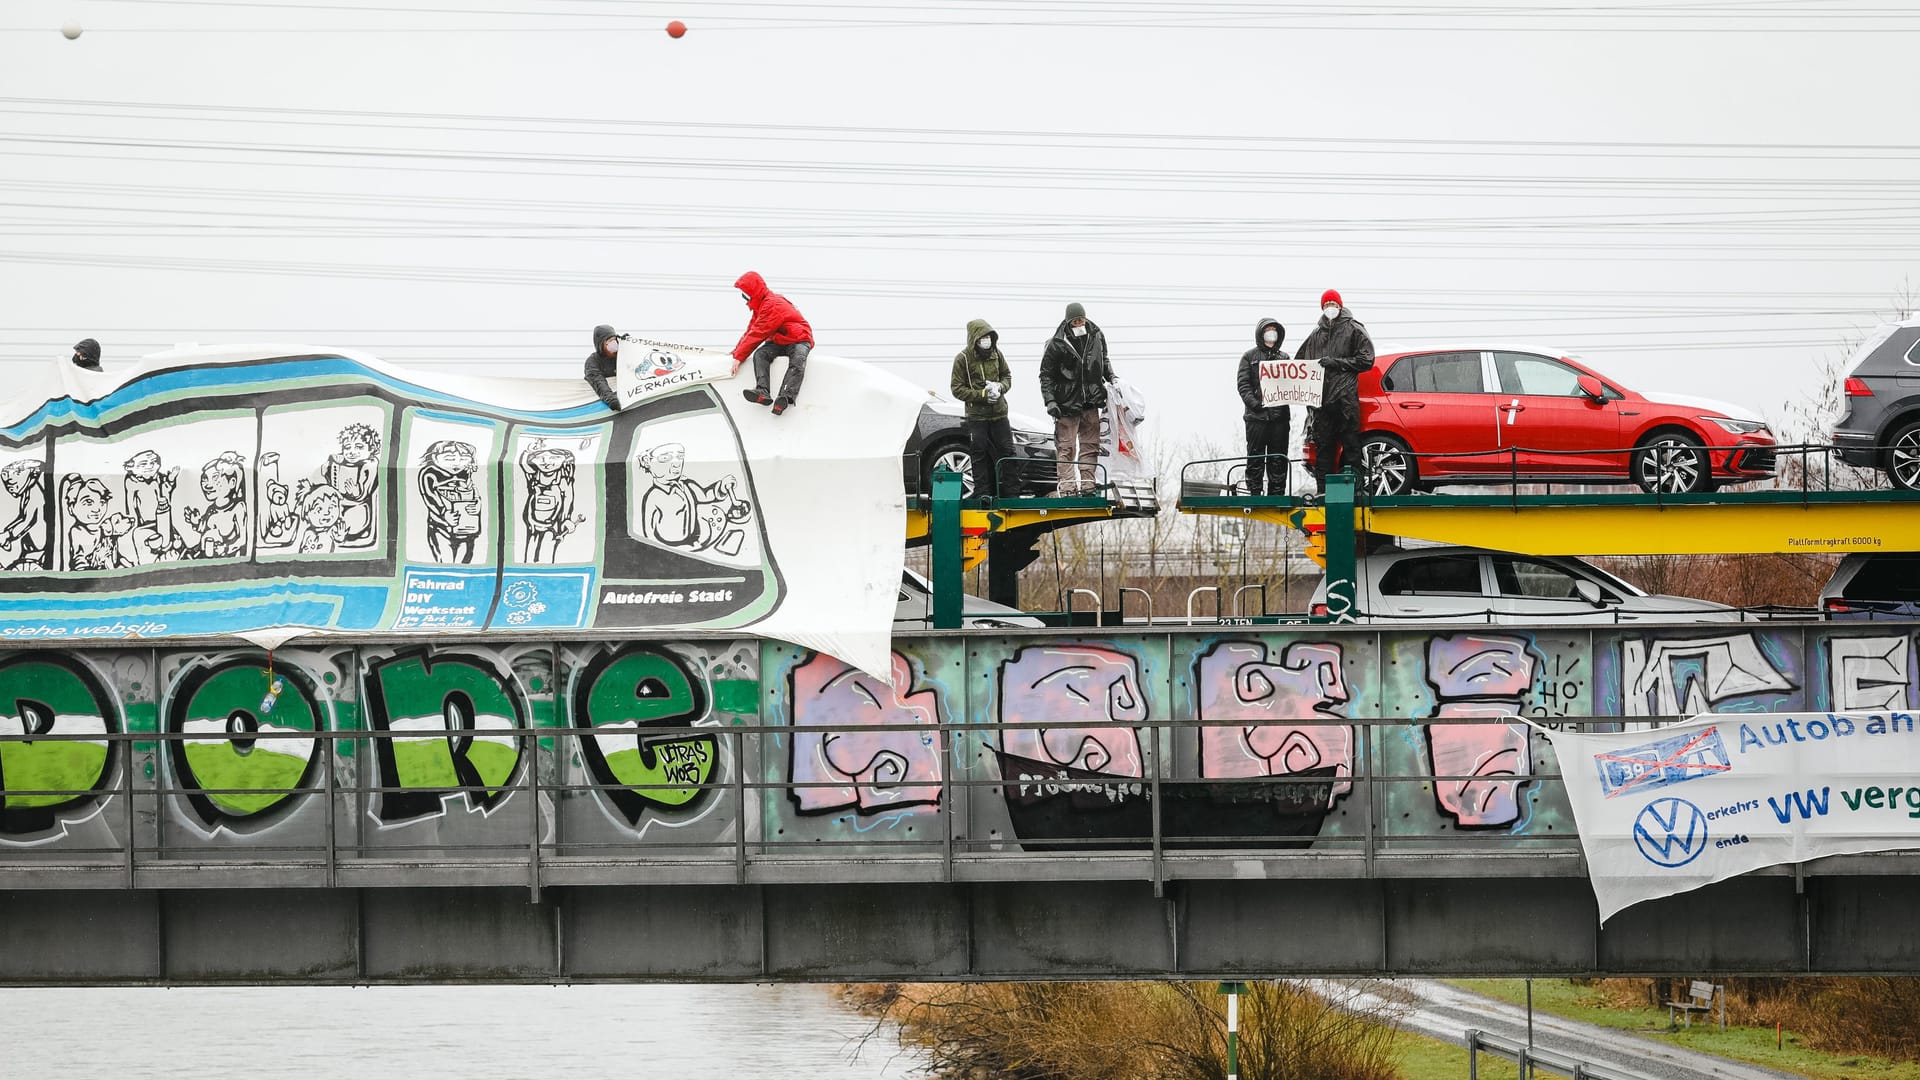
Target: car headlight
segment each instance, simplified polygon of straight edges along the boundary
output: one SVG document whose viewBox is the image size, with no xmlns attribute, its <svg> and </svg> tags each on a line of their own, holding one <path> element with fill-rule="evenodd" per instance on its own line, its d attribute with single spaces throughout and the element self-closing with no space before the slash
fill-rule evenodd
<svg viewBox="0 0 1920 1080">
<path fill-rule="evenodd" d="M 1731 434 L 1740 435 L 1747 434 L 1762 433 L 1767 431 L 1767 423 L 1738 420 L 1714 416 L 1703 416 L 1699 418 L 1714 424 Z"/>
<path fill-rule="evenodd" d="M 1015 429 L 1011 432 L 1014 445 L 1029 447 L 1042 445 L 1049 436 Z"/>
</svg>

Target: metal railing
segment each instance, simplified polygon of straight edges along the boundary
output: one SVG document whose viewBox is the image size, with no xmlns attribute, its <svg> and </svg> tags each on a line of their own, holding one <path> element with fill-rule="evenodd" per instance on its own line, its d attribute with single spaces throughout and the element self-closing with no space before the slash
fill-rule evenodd
<svg viewBox="0 0 1920 1080">
<path fill-rule="evenodd" d="M 1599 1066 L 1585 1060 L 1512 1040 L 1504 1039 L 1476 1029 L 1465 1031 L 1465 1044 L 1469 1054 L 1469 1080 L 1479 1080 L 1479 1055 L 1485 1053 L 1516 1063 L 1519 1067 L 1519 1080 L 1530 1080 L 1537 1065 L 1572 1080 L 1651 1080 L 1646 1075 L 1606 1066 Z"/>
<path fill-rule="evenodd" d="M 1427 485 L 1491 487 L 1511 496 L 1522 496 L 1521 487 L 1540 488 L 1538 494 L 1553 495 L 1554 487 L 1639 486 L 1633 475 L 1635 461 L 1657 450 L 1639 447 L 1554 450 L 1519 447 L 1445 453 L 1398 452 L 1412 464 L 1416 487 L 1402 493 L 1384 494 L 1367 462 L 1345 463 L 1356 476 L 1356 497 L 1362 501 L 1385 498 L 1421 498 Z M 1888 448 L 1872 446 L 1848 447 L 1817 443 L 1773 445 L 1714 443 L 1694 448 L 1707 455 L 1706 481 L 1710 486 L 1772 484 L 1759 490 L 1800 493 L 1805 496 L 1888 490 L 1863 486 L 1864 475 L 1875 470 L 1838 461 L 1841 452 L 1874 454 L 1879 459 Z M 1291 460 L 1280 455 L 1241 456 L 1194 460 L 1183 465 L 1180 475 L 1180 500 L 1184 505 L 1191 499 L 1248 499 L 1245 472 L 1255 459 L 1279 467 L 1285 485 L 1279 493 L 1268 492 L 1264 499 L 1293 501 Z M 1656 488 L 1637 496 L 1644 499 L 1694 501 L 1711 496 L 1711 491 L 1663 491 Z M 1467 470 L 1456 465 L 1430 480 L 1420 461 L 1483 462 Z M 1764 463 L 1753 468 L 1728 468 L 1725 460 L 1734 455 L 1764 455 Z M 1551 467 L 1521 466 L 1521 456 L 1552 463 Z"/>
<path fill-rule="evenodd" d="M 705 724 L 610 728 L 535 724 L 474 730 L 248 730 L 241 736 L 179 730 L 0 734 L 0 747 L 75 745 L 101 748 L 98 779 L 85 785 L 45 783 L 12 753 L 0 829 L 0 873 L 29 872 L 37 887 L 58 887 L 59 874 L 113 875 L 121 887 L 468 883 L 473 878 L 528 887 L 620 881 L 679 882 L 949 880 L 965 876 L 1167 881 L 1169 857 L 1183 858 L 1182 876 L 1209 876 L 1199 858 L 1230 849 L 1272 858 L 1346 858 L 1365 871 L 1394 856 L 1559 854 L 1566 874 L 1578 874 L 1579 846 L 1572 831 L 1464 833 L 1434 813 L 1431 833 L 1414 832 L 1401 811 L 1449 785 L 1512 784 L 1535 805 L 1569 815 L 1558 774 L 1467 776 L 1393 767 L 1374 729 L 1510 727 L 1518 718 L 1346 719 L 1319 716 L 1281 722 L 1305 746 L 1350 746 L 1321 767 L 1280 775 L 1204 776 L 1205 743 L 1247 739 L 1246 720 L 1149 719 L 1131 723 Z M 798 763 L 825 761 L 828 737 L 874 740 L 887 770 L 797 779 Z M 247 759 L 285 758 L 298 780 L 218 785 L 195 776 L 191 746 L 218 756 L 230 778 Z M 607 760 L 609 744 L 632 750 L 654 770 L 713 754 L 705 773 L 616 778 L 582 763 Z M 475 742 L 491 742 L 513 765 L 496 777 L 478 775 L 471 752 Z M 1080 765 L 1030 755 L 1070 743 Z M 1562 725 L 1615 727 L 1618 718 L 1555 718 Z M 1109 756 L 1099 769 L 1083 751 L 1090 738 Z M 46 819 L 36 832 L 18 831 L 27 810 Z M 401 746 L 414 758 L 411 770 L 395 764 Z"/>
</svg>

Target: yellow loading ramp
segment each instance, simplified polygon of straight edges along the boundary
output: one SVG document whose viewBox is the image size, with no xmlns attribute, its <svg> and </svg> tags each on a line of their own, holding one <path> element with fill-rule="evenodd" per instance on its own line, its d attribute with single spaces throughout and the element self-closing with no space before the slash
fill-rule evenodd
<svg viewBox="0 0 1920 1080">
<path fill-rule="evenodd" d="M 1374 498 L 1353 508 L 1355 529 L 1368 533 L 1542 555 L 1620 555 L 1920 551 L 1920 492 L 1890 491 L 1831 492 L 1755 491 L 1654 496 L 1634 493 L 1569 495 L 1416 495 Z M 1187 513 L 1247 517 L 1298 529 L 1317 541 L 1324 536 L 1326 509 L 1297 505 L 1292 500 L 1204 497 L 1181 500 L 1180 510 Z M 1324 561 L 1319 542 L 1309 546 L 1317 561 Z"/>
</svg>

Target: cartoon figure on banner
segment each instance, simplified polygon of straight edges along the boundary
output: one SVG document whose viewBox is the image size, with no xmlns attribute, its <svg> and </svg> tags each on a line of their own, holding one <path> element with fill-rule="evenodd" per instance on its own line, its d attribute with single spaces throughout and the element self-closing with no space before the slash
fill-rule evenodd
<svg viewBox="0 0 1920 1080">
<path fill-rule="evenodd" d="M 21 460 L 0 468 L 0 485 L 17 503 L 16 515 L 0 532 L 0 552 L 19 545 L 19 554 L 4 565 L 7 570 L 50 569 L 50 544 L 47 535 L 47 499 L 44 480 L 44 464 L 37 460 Z"/>
<path fill-rule="evenodd" d="M 372 426 L 364 423 L 350 423 L 338 433 L 338 451 L 327 459 L 324 481 L 339 493 L 343 501 L 342 517 L 343 527 L 338 542 L 344 547 L 364 547 L 372 544 L 374 515 L 373 500 L 378 485 L 381 438 Z"/>
<path fill-rule="evenodd" d="M 291 512 L 291 518 L 298 522 L 296 549 L 300 554 L 333 554 L 345 536 L 347 525 L 345 518 L 346 501 L 340 492 L 328 485 L 303 480 L 296 486 L 295 504 Z"/>
<path fill-rule="evenodd" d="M 246 465 L 240 453 L 226 450 L 204 466 L 201 472 L 200 489 L 207 504 L 205 508 L 187 507 L 182 512 L 188 526 L 201 534 L 199 541 L 184 546 L 187 557 L 207 559 L 246 556 L 249 538 L 248 507 L 244 496 Z"/>
<path fill-rule="evenodd" d="M 709 486 L 685 477 L 686 447 L 678 442 L 668 442 L 643 451 L 638 458 L 639 466 L 647 472 L 652 482 L 641 500 L 641 524 L 646 537 L 667 546 L 697 551 L 714 550 L 730 556 L 740 553 L 746 531 L 738 526 L 752 518 L 753 506 L 738 495 L 738 477 L 728 474 Z"/>
<path fill-rule="evenodd" d="M 534 438 L 518 459 L 527 489 L 526 501 L 522 509 L 522 520 L 527 532 L 525 558 L 529 562 L 556 562 L 560 542 L 579 525 L 587 521 L 586 515 L 574 513 L 574 488 L 577 465 L 574 453 L 564 449 L 547 447 L 544 439 Z"/>
<path fill-rule="evenodd" d="M 259 467 L 265 493 L 265 507 L 261 517 L 259 543 L 261 547 L 275 548 L 288 546 L 293 542 L 295 525 L 288 503 L 288 489 L 279 477 L 280 453 L 269 451 L 259 455 Z"/>
<path fill-rule="evenodd" d="M 127 568 L 132 565 L 121 549 L 120 540 L 133 529 L 133 521 L 123 513 L 107 513 L 112 497 L 104 482 L 97 478 L 68 474 L 61 482 L 61 499 L 68 521 L 66 569 L 71 571 Z"/>
<path fill-rule="evenodd" d="M 123 464 L 124 471 L 125 508 L 135 525 L 130 536 L 131 558 L 137 565 L 146 565 L 175 556 L 178 544 L 172 517 L 171 500 L 177 485 L 179 470 L 177 466 L 162 473 L 160 455 L 152 450 L 143 450 L 131 456 Z"/>
<path fill-rule="evenodd" d="M 444 438 L 431 444 L 423 456 L 417 479 L 427 514 L 426 530 L 429 549 L 435 562 L 471 563 L 474 558 L 476 541 L 481 531 L 480 500 L 473 479 L 478 466 L 478 451 L 472 443 Z"/>
</svg>

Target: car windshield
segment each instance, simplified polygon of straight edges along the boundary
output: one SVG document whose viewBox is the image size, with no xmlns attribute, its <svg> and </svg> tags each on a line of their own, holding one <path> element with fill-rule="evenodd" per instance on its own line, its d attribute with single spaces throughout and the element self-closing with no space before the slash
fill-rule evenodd
<svg viewBox="0 0 1920 1080">
<path fill-rule="evenodd" d="M 1869 555 L 1862 562 L 1859 569 L 1843 588 L 1841 595 L 1847 600 L 1920 602 L 1920 554 Z"/>
<path fill-rule="evenodd" d="M 1578 560 L 1567 560 L 1577 565 L 1576 573 L 1591 577 L 1625 595 L 1643 597 L 1649 595 L 1645 591 L 1593 564 Z"/>
</svg>

